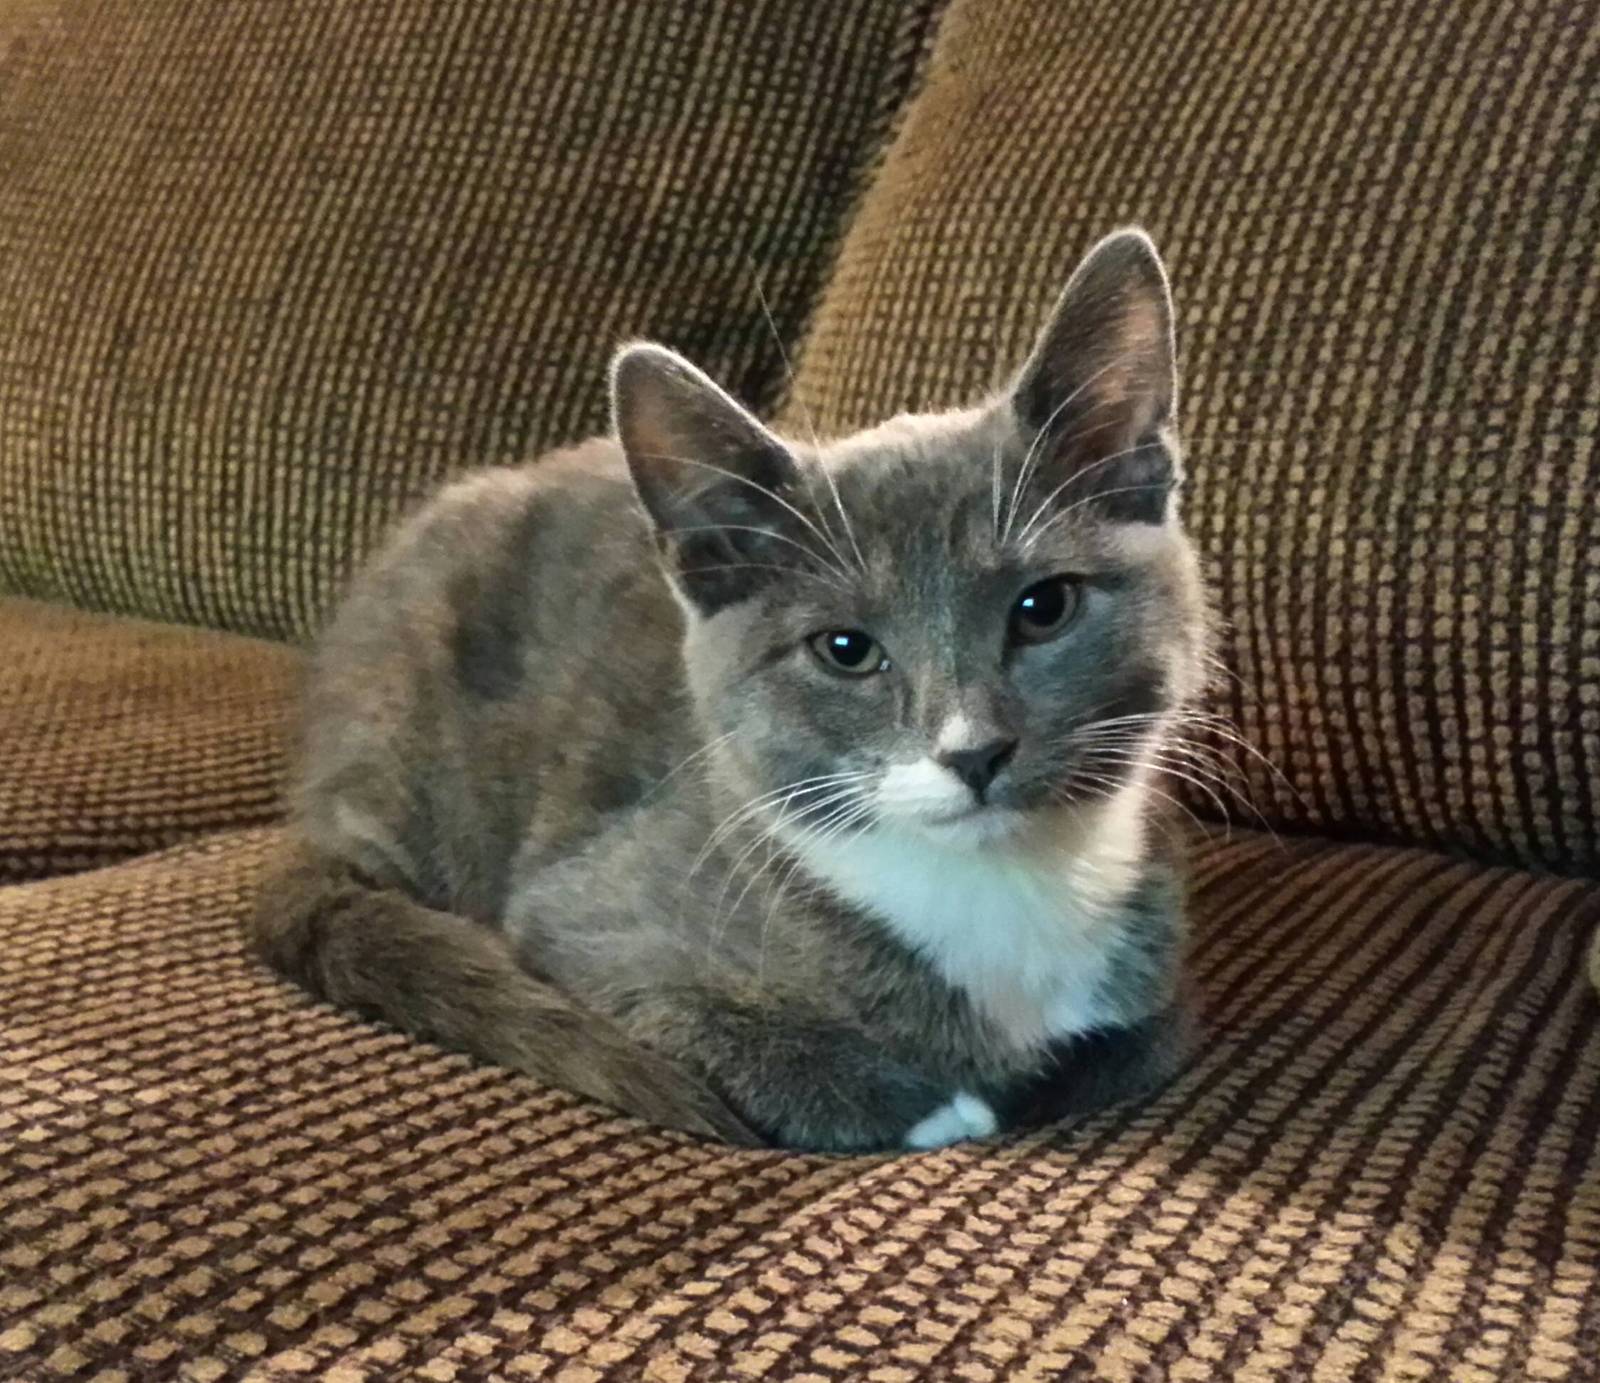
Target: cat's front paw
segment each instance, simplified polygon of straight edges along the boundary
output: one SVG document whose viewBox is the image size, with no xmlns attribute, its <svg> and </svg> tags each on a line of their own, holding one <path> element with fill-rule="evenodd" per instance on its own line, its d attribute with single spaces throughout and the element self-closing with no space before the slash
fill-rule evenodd
<svg viewBox="0 0 1600 1383">
<path fill-rule="evenodd" d="M 914 1150 L 927 1150 L 970 1139 L 988 1137 L 998 1130 L 998 1120 L 992 1108 L 980 1096 L 961 1090 L 946 1103 L 914 1125 L 905 1135 L 905 1147 Z"/>
</svg>

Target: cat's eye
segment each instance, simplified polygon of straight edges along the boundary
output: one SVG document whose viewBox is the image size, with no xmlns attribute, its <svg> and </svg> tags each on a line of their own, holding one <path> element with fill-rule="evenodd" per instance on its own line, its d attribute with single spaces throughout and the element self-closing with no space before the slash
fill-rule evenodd
<svg viewBox="0 0 1600 1383">
<path fill-rule="evenodd" d="M 880 644 L 868 634 L 858 630 L 829 630 L 811 636 L 809 643 L 814 654 L 829 670 L 847 676 L 865 676 L 887 669 L 888 660 Z"/>
<path fill-rule="evenodd" d="M 1012 608 L 1010 619 L 1010 634 L 1017 643 L 1035 644 L 1045 642 L 1059 634 L 1070 624 L 1080 605 L 1079 585 L 1072 577 L 1058 576 L 1037 583 L 1024 591 Z"/>
</svg>

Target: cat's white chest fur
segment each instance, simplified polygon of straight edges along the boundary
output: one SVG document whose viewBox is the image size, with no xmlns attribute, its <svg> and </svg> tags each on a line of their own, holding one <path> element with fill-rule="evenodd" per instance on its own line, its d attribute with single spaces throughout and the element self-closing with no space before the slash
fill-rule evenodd
<svg viewBox="0 0 1600 1383">
<path fill-rule="evenodd" d="M 970 999 L 1020 1049 L 1090 1030 L 1111 1017 L 1104 990 L 1112 962 L 1123 940 L 1116 907 L 1132 885 L 1143 850 L 1143 816 L 1138 791 L 1130 789 L 1087 815 L 1063 813 L 1032 829 L 996 840 L 946 842 L 902 829 L 872 831 L 846 840 L 798 841 L 813 868 L 844 899 L 881 919 Z"/>
</svg>

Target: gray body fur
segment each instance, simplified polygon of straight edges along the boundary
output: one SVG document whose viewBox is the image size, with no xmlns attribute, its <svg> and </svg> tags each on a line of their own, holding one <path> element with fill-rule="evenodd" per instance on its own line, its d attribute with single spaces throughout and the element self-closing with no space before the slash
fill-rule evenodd
<svg viewBox="0 0 1600 1383">
<path fill-rule="evenodd" d="M 900 420 L 826 448 L 779 442 L 675 357 L 648 347 L 624 353 L 616 377 L 619 431 L 526 467 L 485 472 L 448 488 L 411 521 L 356 584 L 321 644 L 309 692 L 290 846 L 261 894 L 254 935 L 267 959 L 317 993 L 422 1036 L 561 1084 L 654 1120 L 727 1140 L 842 1150 L 921 1145 L 1093 1108 L 1144 1090 L 1167 1074 L 1183 1046 L 1181 865 L 1155 819 L 1163 739 L 1199 689 L 1206 626 L 1193 555 L 1176 519 L 1172 396 L 1140 352 L 1170 353 L 1170 308 L 1151 325 L 1142 237 L 1119 237 L 1090 257 L 1012 395 L 966 412 Z M 990 867 L 1015 878 L 992 896 L 1036 899 L 1035 880 L 1059 881 L 1060 933 L 1014 938 L 983 982 L 963 978 L 987 953 L 874 903 L 876 860 L 915 862 L 896 896 L 914 897 L 921 868 L 988 899 Z M 949 733 L 1010 745 L 1005 767 L 957 822 L 897 816 L 885 783 L 934 786 Z M 1035 647 L 1005 642 L 1018 590 L 1071 571 L 1076 610 L 1065 633 Z M 893 653 L 876 678 L 820 670 L 806 642 L 817 630 L 860 627 Z M 1073 973 L 1075 946 L 1093 963 L 1080 993 L 1010 1000 L 1016 975 Z"/>
</svg>

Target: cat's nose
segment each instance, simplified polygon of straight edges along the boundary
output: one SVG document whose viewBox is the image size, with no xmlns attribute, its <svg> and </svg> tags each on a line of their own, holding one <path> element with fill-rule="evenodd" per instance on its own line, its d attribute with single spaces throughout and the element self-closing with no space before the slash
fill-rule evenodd
<svg viewBox="0 0 1600 1383">
<path fill-rule="evenodd" d="M 946 751 L 938 755 L 938 762 L 952 771 L 967 785 L 980 800 L 989 786 L 1014 754 L 1018 743 L 1015 738 L 999 738 L 975 747 Z"/>
</svg>

